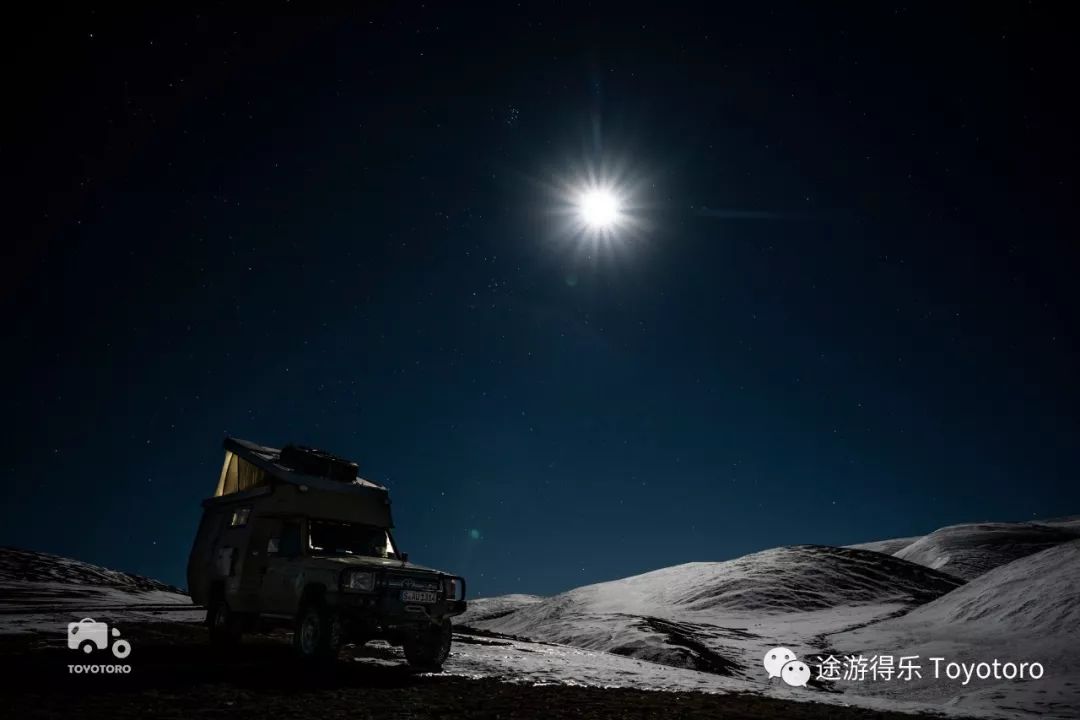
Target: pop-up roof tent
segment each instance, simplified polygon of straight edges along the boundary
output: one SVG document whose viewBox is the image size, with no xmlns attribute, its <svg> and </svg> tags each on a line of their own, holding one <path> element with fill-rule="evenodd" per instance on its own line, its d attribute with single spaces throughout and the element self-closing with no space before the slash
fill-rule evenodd
<svg viewBox="0 0 1080 720">
<path fill-rule="evenodd" d="M 227 437 L 224 441 L 225 458 L 214 496 L 206 502 L 213 503 L 272 494 L 275 501 L 266 509 L 283 513 L 291 511 L 311 516 L 368 522 L 391 527 L 388 490 L 384 487 L 357 476 L 356 464 L 323 451 L 290 445 L 280 449 L 261 446 L 238 438 Z M 284 485 L 283 492 L 276 492 L 277 488 Z"/>
</svg>

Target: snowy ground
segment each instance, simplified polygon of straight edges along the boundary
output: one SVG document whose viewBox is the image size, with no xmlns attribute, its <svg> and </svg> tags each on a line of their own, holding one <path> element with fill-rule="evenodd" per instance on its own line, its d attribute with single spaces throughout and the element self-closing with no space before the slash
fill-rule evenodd
<svg viewBox="0 0 1080 720">
<path fill-rule="evenodd" d="M 444 673 L 469 678 L 494 678 L 505 682 L 538 685 L 589 686 L 603 688 L 630 688 L 664 692 L 747 693 L 796 702 L 810 701 L 832 705 L 914 713 L 971 716 L 970 709 L 943 707 L 938 703 L 920 703 L 885 697 L 851 697 L 841 694 L 787 686 L 778 679 L 768 680 L 765 676 L 751 681 L 720 676 L 716 674 L 668 666 L 603 652 L 586 650 L 566 645 L 488 638 L 459 633 L 454 638 L 453 652 L 444 667 Z M 398 649 L 388 647 L 364 648 L 353 658 L 353 662 L 365 664 L 399 665 L 405 661 Z M 986 713 L 983 717 L 1011 717 L 1006 713 Z"/>
</svg>

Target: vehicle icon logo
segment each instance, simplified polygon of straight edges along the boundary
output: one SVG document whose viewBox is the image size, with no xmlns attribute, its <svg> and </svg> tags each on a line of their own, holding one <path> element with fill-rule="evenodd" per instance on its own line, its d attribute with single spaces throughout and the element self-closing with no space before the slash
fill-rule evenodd
<svg viewBox="0 0 1080 720">
<path fill-rule="evenodd" d="M 119 638 L 120 630 L 114 627 L 110 630 L 106 623 L 96 621 L 91 618 L 83 618 L 81 621 L 68 623 L 67 636 L 69 649 L 79 650 L 86 654 L 90 654 L 96 650 L 104 650 L 110 646 L 110 638 Z M 130 643 L 123 639 L 116 639 L 111 646 L 112 654 L 118 659 L 125 659 L 130 655 L 131 649 Z"/>
</svg>

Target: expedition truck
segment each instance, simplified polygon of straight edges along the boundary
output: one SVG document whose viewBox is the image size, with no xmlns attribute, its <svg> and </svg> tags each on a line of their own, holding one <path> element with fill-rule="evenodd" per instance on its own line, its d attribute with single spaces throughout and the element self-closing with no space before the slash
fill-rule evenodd
<svg viewBox="0 0 1080 720">
<path fill-rule="evenodd" d="M 228 437 L 224 442 L 225 458 L 214 495 L 203 501 L 203 512 L 186 571 L 192 601 L 207 607 L 206 621 L 212 643 L 226 646 L 238 642 L 242 633 L 279 626 L 292 627 L 294 648 L 302 659 L 313 661 L 335 659 L 342 643 L 382 639 L 402 647 L 410 666 L 437 670 L 450 652 L 452 617 L 465 612 L 465 579 L 411 563 L 394 541 L 387 488 L 358 477 L 356 464 L 320 450 L 290 445 L 279 450 Z"/>
</svg>

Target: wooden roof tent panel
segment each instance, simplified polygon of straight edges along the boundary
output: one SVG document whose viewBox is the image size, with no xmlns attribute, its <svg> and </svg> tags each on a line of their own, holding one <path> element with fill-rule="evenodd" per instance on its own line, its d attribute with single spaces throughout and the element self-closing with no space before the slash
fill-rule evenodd
<svg viewBox="0 0 1080 720">
<path fill-rule="evenodd" d="M 258 501 L 265 511 L 304 515 L 344 521 L 364 522 L 392 528 L 389 494 L 385 487 L 359 477 L 349 482 L 302 473 L 280 462 L 281 451 L 236 438 L 227 437 L 224 442 L 225 458 L 214 496 L 207 500 L 207 504 L 253 499 L 270 494 L 272 499 Z"/>
</svg>

